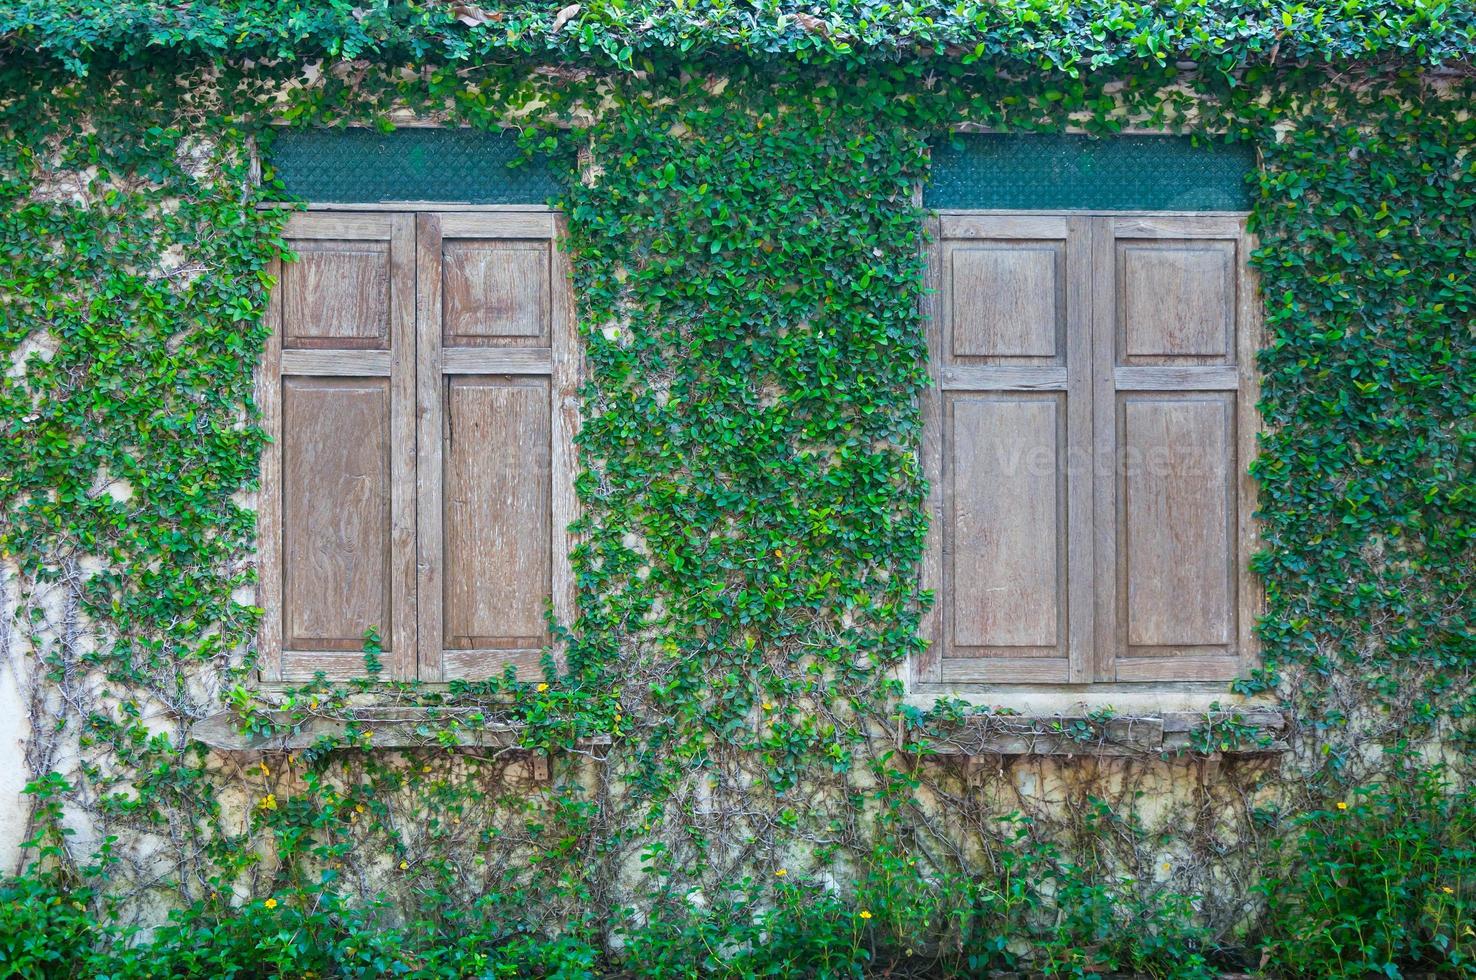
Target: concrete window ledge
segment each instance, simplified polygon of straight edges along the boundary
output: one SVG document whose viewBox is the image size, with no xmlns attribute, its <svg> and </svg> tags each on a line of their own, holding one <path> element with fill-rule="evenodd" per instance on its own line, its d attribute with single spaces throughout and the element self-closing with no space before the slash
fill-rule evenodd
<svg viewBox="0 0 1476 980">
<path fill-rule="evenodd" d="M 424 748 L 474 748 L 529 752 L 547 761 L 543 750 L 525 748 L 518 743 L 527 725 L 485 720 L 485 709 L 448 706 L 364 706 L 337 710 L 332 715 L 305 711 L 266 710 L 257 714 L 263 731 L 242 730 L 242 717 L 231 711 L 218 712 L 195 723 L 189 731 L 192 738 L 218 751 L 260 753 L 285 752 L 311 748 L 326 739 L 336 748 L 372 748 L 395 749 Z M 576 749 L 596 754 L 611 741 L 607 734 L 580 739 Z"/>
<path fill-rule="evenodd" d="M 1263 755 L 1287 752 L 1284 716 L 1277 710 L 1256 708 L 1240 711 L 1192 712 L 1164 712 L 1160 714 L 1115 716 L 1105 719 L 1084 714 L 1044 716 L 984 713 L 973 715 L 929 737 L 927 754 L 956 757 L 1007 756 L 1099 756 L 1114 757 L 1191 754 L 1199 757 Z"/>
</svg>

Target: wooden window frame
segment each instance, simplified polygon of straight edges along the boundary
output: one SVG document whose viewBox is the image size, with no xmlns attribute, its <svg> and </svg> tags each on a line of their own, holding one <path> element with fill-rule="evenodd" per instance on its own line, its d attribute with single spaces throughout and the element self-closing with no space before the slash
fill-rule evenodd
<svg viewBox="0 0 1476 980">
<path fill-rule="evenodd" d="M 576 438 L 580 423 L 578 393 L 583 371 L 572 289 L 572 264 L 560 245 L 567 231 L 563 215 L 547 207 L 387 201 L 379 204 L 310 204 L 289 217 L 284 237 L 334 239 L 366 237 L 391 243 L 390 350 L 335 352 L 339 363 L 316 351 L 283 350 L 283 307 L 280 288 L 272 288 L 264 318 L 270 330 L 256 373 L 256 400 L 269 441 L 262 454 L 258 503 L 258 581 L 256 602 L 264 612 L 257 636 L 259 685 L 270 690 L 302 684 L 317 669 L 333 680 L 363 675 L 363 652 L 329 653 L 283 649 L 284 582 L 282 380 L 290 376 L 366 375 L 391 377 L 390 441 L 391 469 L 391 643 L 383 658 L 385 681 L 417 681 L 443 688 L 441 492 L 442 480 L 442 378 L 446 373 L 548 378 L 550 401 L 551 536 L 550 545 L 551 604 L 558 623 L 571 624 L 577 613 L 576 582 L 570 559 L 578 538 L 569 529 L 578 515 Z M 439 236 L 449 230 L 505 239 L 546 240 L 551 248 L 548 345 L 442 351 Z M 534 675 L 537 657 L 516 662 L 520 678 Z M 268 271 L 280 285 L 283 262 L 274 259 Z M 553 642 L 553 659 L 562 666 L 563 654 Z"/>
<path fill-rule="evenodd" d="M 1234 631 L 1236 667 L 1241 675 L 1260 662 L 1253 626 L 1264 604 L 1263 588 L 1248 564 L 1261 542 L 1254 514 L 1258 489 L 1249 471 L 1263 426 L 1256 404 L 1260 396 L 1255 357 L 1263 341 L 1257 278 L 1247 262 L 1256 242 L 1246 227 L 1247 212 L 1158 212 L 948 209 L 933 212 L 927 220 L 927 289 L 922 301 L 928 351 L 928 387 L 922 398 L 924 472 L 928 482 L 929 526 L 920 583 L 936 597 L 921 621 L 926 650 L 911 659 L 904 675 L 910 694 L 921 701 L 940 696 L 1041 695 L 1050 706 L 1055 695 L 1119 694 L 1130 700 L 1162 693 L 1194 697 L 1228 694 L 1229 680 L 1192 677 L 1123 679 L 1112 664 L 1122 632 L 1116 536 L 1121 533 L 1118 492 L 1097 493 L 1106 460 L 1107 479 L 1117 480 L 1115 429 L 1118 392 L 1131 390 L 1222 391 L 1235 397 L 1232 481 L 1236 492 Z M 1026 660 L 1003 661 L 997 671 L 946 670 L 943 654 L 948 611 L 945 513 L 946 471 L 943 427 L 950 389 L 966 392 L 991 369 L 942 364 L 949 302 L 944 259 L 959 230 L 976 217 L 996 224 L 1018 222 L 1023 236 L 1042 222 L 1055 224 L 1069 244 L 1083 241 L 1093 268 L 1087 289 L 1069 279 L 1065 368 L 1000 367 L 984 389 L 1022 392 L 1091 391 L 1067 404 L 1068 452 L 1085 439 L 1093 479 L 1074 479 L 1068 487 L 1067 549 L 1072 568 L 1090 567 L 1091 577 L 1071 576 L 1067 584 L 1068 660 L 1064 677 Z M 1185 369 L 1170 387 L 1115 364 L 1115 345 L 1100 343 L 1105 318 L 1116 319 L 1114 284 L 1095 271 L 1100 262 L 1115 263 L 1116 239 L 1128 237 L 1235 238 L 1235 299 L 1234 378 L 1222 368 Z"/>
</svg>

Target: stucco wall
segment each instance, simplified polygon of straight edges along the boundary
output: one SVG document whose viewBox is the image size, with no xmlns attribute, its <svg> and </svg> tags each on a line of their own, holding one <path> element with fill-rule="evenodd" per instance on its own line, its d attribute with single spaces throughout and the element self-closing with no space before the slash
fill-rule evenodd
<svg viewBox="0 0 1476 980">
<path fill-rule="evenodd" d="M 20 796 L 27 779 L 25 743 L 29 727 L 23 705 L 24 670 L 28 661 L 13 646 L 11 628 L 13 607 L 9 599 L 8 574 L 0 572 L 5 593 L 4 614 L 0 622 L 0 873 L 15 870 L 21 857 L 20 843 L 24 840 L 27 811 Z"/>
</svg>

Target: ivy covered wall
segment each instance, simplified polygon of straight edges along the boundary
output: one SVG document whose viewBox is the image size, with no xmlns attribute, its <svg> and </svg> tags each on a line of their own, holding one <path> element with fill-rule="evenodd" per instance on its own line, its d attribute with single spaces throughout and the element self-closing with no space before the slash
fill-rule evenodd
<svg viewBox="0 0 1476 980">
<path fill-rule="evenodd" d="M 7 354 L 0 467 L 4 657 L 24 700 L 25 848 L 0 919 L 0 954 L 21 975 L 423 975 L 977 974 L 996 967 L 1199 976 L 1246 965 L 1311 975 L 1422 967 L 1469 973 L 1475 951 L 1470 742 L 1476 455 L 1471 211 L 1476 199 L 1470 12 L 1458 8 L 1030 7 L 911 14 L 626 7 L 545 10 L 425 5 L 82 5 L 66 11 L 24 2 L 0 14 L 0 331 Z M 918 647 L 923 488 L 919 466 L 924 211 L 914 202 L 929 139 L 963 120 L 1008 129 L 1116 131 L 1130 123 L 1255 142 L 1261 159 L 1254 220 L 1268 340 L 1260 360 L 1268 435 L 1254 470 L 1262 490 L 1265 669 L 1236 686 L 1279 705 L 1291 722 L 1288 753 L 1221 759 L 1212 750 L 1243 737 L 1232 714 L 1175 755 L 1093 757 L 1109 717 L 1083 722 L 1079 758 L 1002 757 L 983 766 L 941 754 L 967 707 L 908 708 L 894 672 Z M 536 682 L 425 688 L 350 681 L 272 695 L 253 691 L 255 422 L 250 386 L 284 211 L 256 207 L 280 194 L 257 162 L 271 122 L 326 125 L 404 118 L 492 127 L 516 119 L 526 144 L 558 161 L 590 378 L 582 394 L 580 619 L 562 625 L 569 669 Z M 372 724 L 295 753 L 221 755 L 190 739 L 190 726 L 226 705 L 256 731 L 340 717 L 365 704 L 456 705 L 409 750 L 374 749 Z M 522 750 L 440 747 L 501 722 L 521 725 L 522 748 L 552 750 L 552 779 L 532 781 Z"/>
</svg>

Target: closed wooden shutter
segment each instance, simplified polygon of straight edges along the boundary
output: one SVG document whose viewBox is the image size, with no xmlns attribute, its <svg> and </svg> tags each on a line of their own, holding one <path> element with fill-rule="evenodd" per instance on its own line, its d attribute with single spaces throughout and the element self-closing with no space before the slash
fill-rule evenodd
<svg viewBox="0 0 1476 980">
<path fill-rule="evenodd" d="M 1072 682 L 1082 680 L 1091 639 L 1089 569 L 1073 550 L 1090 539 L 1091 477 L 1078 463 L 1090 451 L 1091 423 L 1089 286 L 1091 258 L 1084 219 L 1059 217 L 944 217 L 936 234 L 932 344 L 936 392 L 929 402 L 927 458 L 936 542 L 928 564 L 940 600 L 930 620 L 932 644 L 923 669 L 932 679 L 957 682 Z"/>
<path fill-rule="evenodd" d="M 1254 547 L 1253 484 L 1247 474 L 1255 433 L 1252 311 L 1241 220 L 1230 217 L 1102 217 L 1096 221 L 1094 306 L 1096 361 L 1095 439 L 1098 465 L 1096 560 L 1098 680 L 1185 681 L 1233 679 L 1248 663 L 1256 589 L 1247 567 Z"/>
<path fill-rule="evenodd" d="M 1245 473 L 1254 436 L 1250 312 L 1240 221 L 1233 218 L 943 215 L 933 227 L 930 340 L 933 388 L 925 403 L 925 459 L 933 524 L 922 576 L 937 598 L 923 625 L 931 646 L 918 663 L 919 681 L 962 683 L 1069 683 L 1227 679 L 1238 673 L 1248 653 L 1252 487 Z"/>
<path fill-rule="evenodd" d="M 262 676 L 272 680 L 301 681 L 320 671 L 333 678 L 363 674 L 364 633 L 372 627 L 381 635 L 387 672 L 396 677 L 412 676 L 417 659 L 414 607 L 414 300 L 414 217 L 299 214 L 290 219 L 285 234 L 298 260 L 278 265 L 279 284 L 267 315 L 271 327 L 257 398 L 274 445 L 264 456 L 259 520 L 264 547 L 259 574 L 265 615 L 261 643 Z"/>
<path fill-rule="evenodd" d="M 550 604 L 563 622 L 571 621 L 573 603 L 567 527 L 574 514 L 572 439 L 576 423 L 574 347 L 562 259 L 554 247 L 555 217 L 549 214 L 426 214 L 419 216 L 419 504 L 421 677 L 430 681 L 478 680 L 500 675 L 510 665 L 522 676 L 535 675 L 542 652 L 550 643 L 546 617 Z"/>
</svg>

